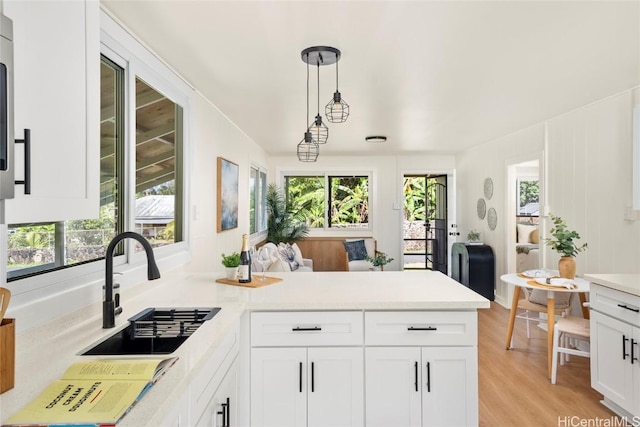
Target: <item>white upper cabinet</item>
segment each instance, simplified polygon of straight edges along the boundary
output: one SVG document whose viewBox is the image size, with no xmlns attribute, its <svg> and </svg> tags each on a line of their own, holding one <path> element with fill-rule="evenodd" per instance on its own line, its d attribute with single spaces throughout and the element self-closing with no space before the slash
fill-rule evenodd
<svg viewBox="0 0 640 427">
<path fill-rule="evenodd" d="M 25 195 L 23 186 L 17 186 L 15 199 L 6 201 L 6 223 L 46 222 L 97 217 L 99 210 L 99 146 L 100 126 L 99 98 L 100 46 L 99 2 L 94 0 L 76 1 L 32 1 L 4 0 L 4 13 L 13 20 L 15 79 L 15 137 L 22 140 L 25 129 L 31 129 L 31 195 Z M 17 144 L 15 152 L 16 180 L 24 179 L 24 162 L 22 144 Z"/>
</svg>

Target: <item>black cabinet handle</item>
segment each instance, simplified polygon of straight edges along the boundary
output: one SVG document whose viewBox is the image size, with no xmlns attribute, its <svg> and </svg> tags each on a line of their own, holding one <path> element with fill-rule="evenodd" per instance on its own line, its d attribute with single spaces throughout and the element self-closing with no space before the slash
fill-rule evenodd
<svg viewBox="0 0 640 427">
<path fill-rule="evenodd" d="M 633 308 L 628 306 L 624 304 L 617 304 L 618 306 L 619 307 L 638 313 L 640 312 L 640 309 Z"/>
<path fill-rule="evenodd" d="M 298 327 L 292 328 L 292 331 L 296 332 L 301 331 L 321 331 L 322 329 L 321 327 L 317 326 L 313 327 Z"/>
<path fill-rule="evenodd" d="M 222 422 L 221 427 L 224 427 L 225 425 L 225 409 L 223 406 L 222 410 L 218 411 L 217 414 L 222 416 Z"/>
<path fill-rule="evenodd" d="M 315 390 L 315 383 L 314 366 L 314 362 L 311 362 L 311 392 L 314 392 Z"/>
<path fill-rule="evenodd" d="M 16 180 L 14 184 L 24 184 L 24 194 L 31 194 L 31 148 L 30 133 L 30 129 L 24 129 L 24 139 L 16 139 L 15 142 L 16 144 L 20 143 L 24 144 L 24 180 Z"/>
<path fill-rule="evenodd" d="M 426 369 L 427 367 L 427 380 L 426 384 L 427 388 L 427 392 L 430 392 L 430 362 L 427 362 Z"/>
<path fill-rule="evenodd" d="M 634 361 L 638 361 L 639 360 L 637 356 L 636 358 L 634 355 L 634 346 L 638 345 L 638 342 L 636 341 L 632 338 L 630 343 L 631 345 L 631 355 L 630 353 L 631 360 L 631 364 L 634 364 Z"/>
<path fill-rule="evenodd" d="M 419 391 L 418 384 L 418 361 L 414 362 L 414 371 L 415 379 L 414 383 L 415 387 L 415 391 L 417 392 Z"/>
<path fill-rule="evenodd" d="M 8 116 L 8 101 L 7 84 L 8 76 L 6 64 L 0 63 L 0 170 L 8 170 L 8 145 L 9 141 L 8 132 L 9 127 Z"/>
<path fill-rule="evenodd" d="M 437 329 L 437 327 L 430 327 L 432 326 L 426 327 L 414 327 L 412 326 L 407 328 L 408 331 L 436 331 Z"/>
<path fill-rule="evenodd" d="M 301 394 L 303 390 L 302 389 L 303 384 L 302 383 L 303 366 L 302 362 L 299 362 L 299 391 Z"/>
<path fill-rule="evenodd" d="M 221 404 L 222 410 L 222 427 L 228 427 L 228 422 L 227 424 L 228 418 L 227 420 L 228 404 L 229 398 L 227 398 L 227 403 L 223 403 Z"/>
<path fill-rule="evenodd" d="M 626 342 L 630 340 L 624 335 L 622 337 L 622 346 L 623 360 L 626 360 L 626 357 L 630 355 L 626 353 Z"/>
</svg>

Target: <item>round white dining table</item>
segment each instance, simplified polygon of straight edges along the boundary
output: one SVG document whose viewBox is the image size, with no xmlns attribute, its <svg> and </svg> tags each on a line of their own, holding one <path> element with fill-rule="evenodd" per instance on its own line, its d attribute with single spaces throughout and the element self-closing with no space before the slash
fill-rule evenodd
<svg viewBox="0 0 640 427">
<path fill-rule="evenodd" d="M 504 274 L 500 277 L 503 282 L 514 285 L 514 290 L 506 338 L 506 349 L 509 350 L 514 326 L 518 303 L 523 288 L 538 289 L 547 291 L 547 319 L 554 319 L 555 311 L 555 294 L 559 292 L 575 292 L 579 294 L 582 309 L 583 317 L 589 319 L 589 309 L 583 305 L 586 301 L 586 295 L 589 291 L 590 285 L 588 281 L 577 277 L 571 280 L 573 287 L 564 287 L 538 284 L 534 278 L 529 278 L 519 273 Z M 552 356 L 554 333 L 553 325 L 549 325 L 547 329 L 548 378 L 551 378 Z"/>
</svg>

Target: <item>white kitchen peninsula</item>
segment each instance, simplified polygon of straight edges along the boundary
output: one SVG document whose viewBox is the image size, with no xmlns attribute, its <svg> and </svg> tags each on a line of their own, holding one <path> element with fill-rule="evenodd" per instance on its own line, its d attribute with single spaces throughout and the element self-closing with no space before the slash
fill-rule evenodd
<svg viewBox="0 0 640 427">
<path fill-rule="evenodd" d="M 455 414 L 467 424 L 477 424 L 477 309 L 490 308 L 488 300 L 438 272 L 329 272 L 271 274 L 283 278 L 282 282 L 255 289 L 218 284 L 213 281 L 223 274 L 191 274 L 178 270 L 167 273 L 158 281 L 143 283 L 122 297 L 123 313 L 117 318 L 115 330 L 101 329 L 100 303 L 70 314 L 48 325 L 17 335 L 16 387 L 0 396 L 0 419 L 4 421 L 33 398 L 49 383 L 57 379 L 69 365 L 80 358 L 76 353 L 125 326 L 127 318 L 148 307 L 222 307 L 217 316 L 207 322 L 173 354 L 181 358 L 123 419 L 119 426 L 210 425 L 219 412 L 220 398 L 237 395 L 239 404 L 233 403 L 233 425 L 248 425 L 249 395 L 260 396 L 250 386 L 256 379 L 243 378 L 257 360 L 256 355 L 272 358 L 293 348 L 305 357 L 304 374 L 291 375 L 306 396 L 303 411 L 323 415 L 323 400 L 312 401 L 313 386 L 321 387 L 322 379 L 308 376 L 320 373 L 324 362 L 342 367 L 344 359 L 353 361 L 350 377 L 356 391 L 350 401 L 353 405 L 341 412 L 356 425 L 365 425 L 368 412 L 381 406 L 364 398 L 364 387 L 375 387 L 369 371 L 364 371 L 364 360 L 375 361 L 377 372 L 400 366 L 392 360 L 407 360 L 409 365 L 396 371 L 411 383 L 412 394 L 393 395 L 394 399 L 409 398 L 411 403 L 402 417 L 413 420 L 429 408 L 446 406 L 444 413 Z M 435 393 L 439 374 L 458 381 L 439 393 Z M 367 392 L 367 397 L 385 399 L 385 389 L 378 394 Z M 324 329 L 292 332 L 295 328 Z M 471 415 L 456 413 L 458 406 Z M 427 413 L 419 424 L 428 425 Z M 386 350 L 401 356 L 386 357 Z M 224 397 L 219 394 L 222 389 L 230 391 Z M 311 365 L 316 354 L 322 359 Z M 333 375 L 330 381 L 338 381 L 341 376 Z M 258 329 L 270 321 L 272 327 Z M 450 408 L 448 403 L 455 396 L 456 400 Z"/>
</svg>

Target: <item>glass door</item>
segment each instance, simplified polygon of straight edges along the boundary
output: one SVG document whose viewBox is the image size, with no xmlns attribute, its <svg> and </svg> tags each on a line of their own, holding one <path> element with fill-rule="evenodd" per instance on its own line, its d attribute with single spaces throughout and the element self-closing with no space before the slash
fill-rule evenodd
<svg viewBox="0 0 640 427">
<path fill-rule="evenodd" d="M 447 230 L 447 175 L 405 175 L 403 184 L 404 192 L 403 251 L 403 269 L 422 269 L 437 270 L 446 274 L 448 265 Z"/>
</svg>

